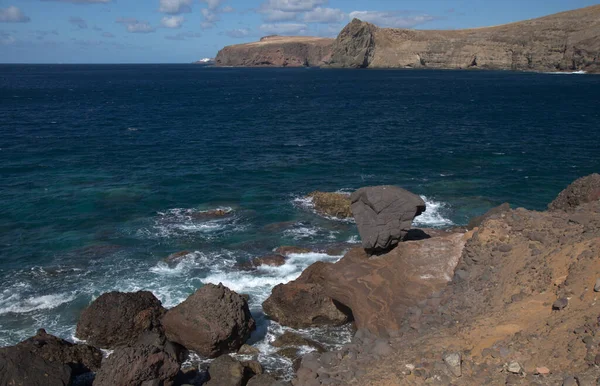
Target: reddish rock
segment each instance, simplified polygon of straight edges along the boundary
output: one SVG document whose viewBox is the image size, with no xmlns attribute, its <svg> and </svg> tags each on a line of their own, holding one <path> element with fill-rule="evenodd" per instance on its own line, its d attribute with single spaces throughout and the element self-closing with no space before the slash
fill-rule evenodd
<svg viewBox="0 0 600 386">
<path fill-rule="evenodd" d="M 548 205 L 549 210 L 554 211 L 559 210 L 570 211 L 583 204 L 600 200 L 600 174 L 596 173 L 580 178 L 575 181 L 562 191 L 559 194 L 555 200 Z"/>
<path fill-rule="evenodd" d="M 167 337 L 171 341 L 180 344 L 188 349 L 193 350 L 204 356 L 213 358 L 226 353 L 235 352 L 246 342 L 255 326 L 255 322 L 250 313 L 246 299 L 222 285 L 207 284 L 190 296 L 184 302 L 168 311 L 161 320 Z"/>
<path fill-rule="evenodd" d="M 112 292 L 103 294 L 95 300 L 82 312 L 77 325 L 76 336 L 95 346 L 103 348 L 114 348 L 118 346 L 130 345 L 136 342 L 145 331 L 160 330 L 160 319 L 165 311 L 161 303 L 151 292 L 140 291 L 135 293 Z"/>
</svg>

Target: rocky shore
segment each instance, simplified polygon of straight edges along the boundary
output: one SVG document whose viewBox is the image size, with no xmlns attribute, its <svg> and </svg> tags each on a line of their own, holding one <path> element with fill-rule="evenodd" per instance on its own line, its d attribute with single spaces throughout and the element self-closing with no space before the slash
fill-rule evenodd
<svg viewBox="0 0 600 386">
<path fill-rule="evenodd" d="M 443 69 L 486 69 L 551 72 L 556 71 L 574 71 L 599 72 L 600 34 L 600 4 L 589 7 L 560 13 L 540 18 L 491 27 L 460 30 L 420 30 L 380 28 L 372 24 L 355 19 L 343 29 L 335 40 L 304 37 L 268 37 L 259 42 L 226 47 L 218 53 L 216 60 L 218 66 L 267 66 L 284 67 L 311 66 L 345 68 L 420 68 Z"/>
<path fill-rule="evenodd" d="M 470 222 L 469 227 L 440 230 L 412 228 L 412 220 L 428 209 L 420 197 L 394 186 L 365 187 L 349 195 L 338 193 L 312 193 L 315 209 L 324 215 L 341 218 L 354 217 L 363 244 L 350 250 L 336 263 L 317 262 L 306 269 L 297 280 L 276 286 L 263 306 L 266 315 L 280 324 L 295 329 L 353 324 L 355 331 L 352 341 L 335 351 L 327 351 L 322 344 L 288 330 L 271 343 L 279 355 L 293 364 L 296 376 L 290 381 L 275 373 L 266 374 L 260 362 L 260 350 L 246 343 L 257 326 L 248 306 L 248 298 L 222 285 L 204 285 L 178 306 L 167 310 L 151 292 L 124 293 L 110 292 L 96 298 L 81 314 L 75 335 L 85 343 L 74 344 L 39 330 L 36 335 L 14 346 L 0 348 L 0 385 L 250 385 L 477 385 L 596 385 L 600 380 L 600 309 L 597 304 L 600 282 L 600 175 L 594 174 L 571 183 L 542 213 L 503 205 Z M 270 259 L 257 259 L 247 269 L 279 262 L 302 249 L 278 248 Z M 205 368 L 192 365 L 189 360 L 191 352 L 211 360 Z"/>
</svg>

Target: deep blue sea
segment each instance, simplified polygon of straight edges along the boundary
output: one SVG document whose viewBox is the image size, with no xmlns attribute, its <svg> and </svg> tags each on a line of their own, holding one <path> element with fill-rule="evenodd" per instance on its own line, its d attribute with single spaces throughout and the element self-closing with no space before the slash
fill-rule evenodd
<svg viewBox="0 0 600 386">
<path fill-rule="evenodd" d="M 225 69 L 186 65 L 1 65 L 0 74 L 0 345 L 14 344 L 41 327 L 70 340 L 80 311 L 95 297 L 106 291 L 150 290 L 171 308 L 205 283 L 223 283 L 234 290 L 251 295 L 251 307 L 261 326 L 253 341 L 269 353 L 266 342 L 282 328 L 272 323 L 265 339 L 266 322 L 259 306 L 274 285 L 296 278 L 305 267 L 317 260 L 335 261 L 338 257 L 317 253 L 294 255 L 285 266 L 244 273 L 234 264 L 268 253 L 280 245 L 312 246 L 317 251 L 333 243 L 358 241 L 354 224 L 318 217 L 303 197 L 312 190 L 349 191 L 367 185 L 396 184 L 426 197 L 429 209 L 418 221 L 421 226 L 444 227 L 462 223 L 503 202 L 541 211 L 573 179 L 600 170 L 600 76 L 498 72 L 397 70 Z M 232 212 L 222 219 L 204 219 L 201 212 L 222 207 Z M 169 254 L 185 250 L 192 252 L 177 265 L 162 261 Z M 303 331 L 317 336 L 323 331 Z"/>
</svg>

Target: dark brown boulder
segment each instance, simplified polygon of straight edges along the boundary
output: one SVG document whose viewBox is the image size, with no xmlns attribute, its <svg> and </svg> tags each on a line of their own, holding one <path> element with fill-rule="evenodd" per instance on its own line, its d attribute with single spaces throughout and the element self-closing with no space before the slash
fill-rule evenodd
<svg viewBox="0 0 600 386">
<path fill-rule="evenodd" d="M 380 253 L 390 250 L 400 242 L 410 229 L 414 218 L 424 212 L 426 208 L 425 203 L 421 197 L 406 190 L 393 186 L 377 186 L 361 188 L 351 195 L 352 210 L 360 235 L 363 247 L 368 253 Z"/>
<path fill-rule="evenodd" d="M 65 386 L 71 384 L 72 370 L 69 365 L 58 362 L 52 362 L 34 353 L 24 346 L 16 346 L 0 348 L 0 385 L 13 386 Z"/>
<path fill-rule="evenodd" d="M 284 265 L 286 261 L 285 257 L 279 254 L 274 254 L 265 256 L 255 258 L 250 261 L 239 264 L 237 268 L 244 270 L 253 270 L 261 266 L 267 266 L 276 267 Z"/>
<path fill-rule="evenodd" d="M 206 384 L 208 386 L 241 386 L 245 385 L 252 375 L 240 362 L 227 355 L 222 355 L 214 360 L 210 365 L 208 370 L 210 379 Z"/>
<path fill-rule="evenodd" d="M 352 212 L 350 207 L 351 203 L 349 194 L 329 192 L 322 192 L 316 191 L 309 194 L 307 197 L 311 198 L 315 209 L 319 214 L 344 219 L 352 217 Z"/>
<path fill-rule="evenodd" d="M 590 202 L 600 200 L 600 174 L 596 173 L 580 178 L 575 181 L 562 191 L 559 194 L 555 200 L 548 205 L 549 210 L 554 211 L 560 210 L 567 211 L 571 211 L 580 205 Z"/>
<path fill-rule="evenodd" d="M 285 256 L 289 256 L 291 254 L 303 254 L 313 252 L 309 249 L 300 247 L 290 246 L 282 246 L 277 248 L 274 252 L 281 255 Z"/>
<path fill-rule="evenodd" d="M 319 279 L 321 273 L 330 263 L 317 262 L 306 269 L 298 279 L 289 283 L 277 285 L 272 291 L 271 295 L 263 304 L 264 311 L 270 318 L 286 326 L 294 328 L 303 328 L 330 325 L 342 325 L 352 320 L 351 312 L 347 308 L 333 300 L 325 294 Z"/>
<path fill-rule="evenodd" d="M 151 292 L 140 291 L 135 293 L 112 292 L 103 294 L 90 304 L 82 313 L 78 322 L 76 332 L 77 337 L 85 340 L 92 345 L 104 348 L 114 348 L 119 346 L 130 345 L 136 342 L 144 331 L 160 330 L 160 319 L 165 311 L 161 303 Z"/>
<path fill-rule="evenodd" d="M 176 359 L 158 347 L 154 346 L 137 346 L 135 347 L 119 347 L 104 361 L 103 365 L 96 375 L 94 382 L 94 386 L 138 386 L 146 385 L 167 386 L 173 385 L 174 381 L 180 370 L 180 365 Z"/>
<path fill-rule="evenodd" d="M 185 257 L 191 253 L 192 252 L 186 251 L 182 251 L 174 253 L 173 253 L 168 256 L 164 259 L 167 263 L 178 263 Z"/>
<path fill-rule="evenodd" d="M 41 328 L 36 335 L 17 344 L 17 347 L 25 349 L 41 357 L 50 362 L 54 362 L 71 366 L 73 375 L 78 375 L 92 371 L 96 371 L 100 368 L 103 356 L 101 351 L 94 347 L 82 344 L 75 344 L 49 334 Z"/>
<path fill-rule="evenodd" d="M 489 210 L 484 214 L 480 216 L 475 217 L 470 220 L 467 226 L 467 229 L 470 230 L 474 229 L 475 227 L 479 227 L 484 221 L 494 216 L 498 216 L 510 210 L 510 203 L 504 203 L 499 206 L 493 208 Z"/>
<path fill-rule="evenodd" d="M 273 346 L 279 348 L 288 347 L 292 347 L 307 346 L 313 348 L 317 351 L 322 353 L 326 351 L 324 347 L 319 343 L 309 339 L 303 337 L 295 333 L 289 332 L 291 331 L 287 331 L 270 344 Z"/>
<path fill-rule="evenodd" d="M 182 345 L 188 349 L 193 350 L 204 356 L 212 358 L 228 353 L 237 351 L 246 341 L 255 327 L 255 322 L 250 313 L 246 299 L 242 296 L 230 290 L 221 284 L 217 285 L 207 284 L 190 296 L 184 302 L 168 311 L 161 320 L 164 327 L 167 338 L 171 341 Z"/>
</svg>

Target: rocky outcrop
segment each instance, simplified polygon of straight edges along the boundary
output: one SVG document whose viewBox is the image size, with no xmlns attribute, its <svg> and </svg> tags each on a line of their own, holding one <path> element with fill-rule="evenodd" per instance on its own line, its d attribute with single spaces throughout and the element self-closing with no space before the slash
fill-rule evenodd
<svg viewBox="0 0 600 386">
<path fill-rule="evenodd" d="M 21 346 L 13 346 L 0 348 L 0 385 L 15 386 L 45 385 L 50 386 L 63 386 L 71 384 L 72 370 L 69 365 L 59 362 L 52 362 L 32 352 L 25 347 Z"/>
<path fill-rule="evenodd" d="M 321 274 L 328 264 L 321 262 L 317 262 L 305 270 L 298 279 L 286 284 L 280 284 L 273 288 L 271 296 L 263 304 L 263 308 L 269 317 L 283 325 L 295 328 L 303 328 L 332 325 L 343 325 L 352 319 L 351 313 L 347 308 L 335 301 L 325 294 L 322 284 L 323 278 Z"/>
<path fill-rule="evenodd" d="M 82 312 L 77 325 L 76 336 L 95 346 L 105 348 L 114 348 L 120 346 L 130 345 L 136 342 L 145 331 L 160 330 L 160 319 L 165 311 L 161 303 L 150 291 L 140 291 L 135 293 L 112 292 L 103 294 L 95 300 Z"/>
<path fill-rule="evenodd" d="M 222 285 L 207 284 L 194 293 L 182 303 L 168 311 L 164 316 L 162 320 L 166 336 L 170 341 L 175 342 L 206 357 L 213 358 L 223 354 L 237 351 L 246 341 L 255 327 L 255 322 L 251 315 L 245 298 Z"/>
<path fill-rule="evenodd" d="M 393 186 L 362 187 L 351 195 L 351 207 L 359 232 L 363 248 L 370 253 L 378 253 L 387 251 L 396 246 L 406 235 L 410 229 L 414 218 L 426 210 L 425 203 L 422 198 L 403 189 Z"/>
<path fill-rule="evenodd" d="M 22 348 L 53 363 L 65 364 L 71 367 L 73 375 L 78 375 L 98 370 L 101 365 L 103 356 L 100 350 L 92 346 L 81 344 L 74 344 L 65 340 L 46 333 L 45 329 L 40 329 L 36 335 L 17 344 L 17 348 Z"/>
<path fill-rule="evenodd" d="M 333 39 L 313 37 L 296 37 L 270 36 L 262 39 L 258 42 L 228 46 L 219 51 L 215 60 L 216 66 L 240 66 L 263 67 L 310 67 L 319 66 L 329 59 Z"/>
<path fill-rule="evenodd" d="M 214 360 L 210 365 L 209 372 L 210 380 L 205 384 L 208 386 L 245 386 L 250 378 L 256 374 L 248 367 L 246 367 L 240 362 L 227 355 L 223 355 Z"/>
<path fill-rule="evenodd" d="M 178 360 L 156 346 L 149 346 L 141 345 L 133 347 L 119 347 L 107 358 L 98 372 L 94 381 L 94 386 L 119 386 L 142 385 L 151 385 L 164 386 L 173 385 L 174 381 L 180 370 L 180 365 Z"/>
<path fill-rule="evenodd" d="M 316 191 L 309 194 L 307 197 L 311 199 L 315 210 L 322 215 L 344 219 L 352 217 L 352 212 L 350 206 L 350 195 L 341 193 L 329 192 L 322 192 Z"/>
<path fill-rule="evenodd" d="M 549 210 L 554 211 L 558 210 L 571 211 L 581 205 L 586 203 L 600 200 L 600 174 L 595 173 L 576 180 L 560 193 L 557 198 L 548 205 Z"/>
<path fill-rule="evenodd" d="M 342 30 L 333 46 L 331 59 L 327 64 L 332 67 L 389 68 L 499 69 L 533 71 L 576 71 L 581 70 L 593 72 L 600 70 L 600 6 L 595 6 L 556 14 L 540 18 L 491 27 L 460 30 L 418 30 L 379 28 L 371 24 L 355 19 Z"/>
<path fill-rule="evenodd" d="M 496 216 L 500 216 L 504 213 L 510 211 L 510 204 L 504 203 L 499 206 L 493 208 L 489 210 L 484 214 L 480 216 L 475 217 L 470 220 L 467 226 L 467 229 L 471 230 L 479 226 L 488 219 Z"/>
</svg>

